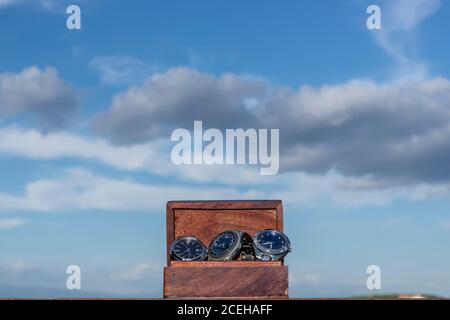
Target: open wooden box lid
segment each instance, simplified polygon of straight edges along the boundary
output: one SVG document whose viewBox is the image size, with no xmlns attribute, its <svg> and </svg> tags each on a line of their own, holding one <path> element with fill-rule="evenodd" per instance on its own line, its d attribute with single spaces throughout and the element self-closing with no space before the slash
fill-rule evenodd
<svg viewBox="0 0 450 320">
<path fill-rule="evenodd" d="M 178 238 L 184 236 L 195 236 L 206 246 L 220 233 L 227 230 L 239 230 L 247 232 L 252 236 L 258 231 L 265 229 L 275 229 L 283 232 L 283 213 L 282 202 L 279 200 L 261 200 L 257 201 L 239 200 L 237 201 L 171 201 L 167 203 L 166 219 L 167 227 L 167 259 L 168 267 L 171 263 L 170 258 L 170 247 L 173 241 Z"/>
</svg>

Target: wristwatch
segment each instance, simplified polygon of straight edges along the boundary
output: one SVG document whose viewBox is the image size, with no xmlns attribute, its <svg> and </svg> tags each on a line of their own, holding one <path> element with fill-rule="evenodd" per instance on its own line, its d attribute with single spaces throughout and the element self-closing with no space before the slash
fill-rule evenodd
<svg viewBox="0 0 450 320">
<path fill-rule="evenodd" d="M 251 236 L 245 232 L 234 230 L 230 230 L 221 233 L 215 237 L 208 247 L 208 260 L 219 261 L 228 261 L 236 259 L 239 257 L 242 260 L 254 260 L 254 255 Z"/>
<path fill-rule="evenodd" d="M 191 236 L 187 236 L 179 238 L 173 242 L 171 246 L 170 251 L 171 260 L 186 261 L 199 261 L 207 259 L 207 249 L 200 240 L 195 237 Z"/>
<path fill-rule="evenodd" d="M 279 231 L 275 230 L 268 229 L 257 232 L 253 240 L 253 245 L 255 256 L 257 259 L 265 261 L 273 261 L 280 260 L 286 256 L 291 250 L 291 247 L 289 239 L 285 234 Z"/>
</svg>

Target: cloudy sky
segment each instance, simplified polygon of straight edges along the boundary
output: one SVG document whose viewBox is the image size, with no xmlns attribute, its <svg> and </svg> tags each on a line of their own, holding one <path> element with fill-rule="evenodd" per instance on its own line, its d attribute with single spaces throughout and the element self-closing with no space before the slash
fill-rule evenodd
<svg viewBox="0 0 450 320">
<path fill-rule="evenodd" d="M 286 260 L 290 269 L 290 295 L 297 297 L 329 297 L 381 293 L 416 292 L 450 296 L 450 42 L 446 40 L 450 26 L 450 4 L 439 0 L 364 1 L 215 1 L 78 1 L 82 14 L 82 30 L 66 29 L 66 1 L 0 0 L 0 297 L 53 297 L 57 296 L 154 297 L 162 296 L 162 269 L 165 263 L 165 201 L 185 199 L 282 199 L 285 207 L 285 227 L 295 249 Z M 175 166 L 170 159 L 170 133 L 177 128 L 192 129 L 194 120 L 201 120 L 207 128 L 280 128 L 280 172 L 273 176 L 260 176 L 258 166 Z M 66 266 L 77 263 L 82 268 L 82 291 L 65 290 Z M 374 293 L 366 288 L 366 268 L 373 263 L 382 269 L 382 290 Z M 382 30 L 367 30 L 367 5 L 379 4 L 382 15 Z"/>
</svg>

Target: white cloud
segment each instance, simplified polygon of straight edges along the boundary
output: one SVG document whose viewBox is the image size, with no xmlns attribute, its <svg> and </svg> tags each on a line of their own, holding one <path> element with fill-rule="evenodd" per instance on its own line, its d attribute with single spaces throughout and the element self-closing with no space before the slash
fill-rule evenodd
<svg viewBox="0 0 450 320">
<path fill-rule="evenodd" d="M 232 128 L 240 123 L 255 124 L 255 115 L 246 109 L 244 101 L 249 98 L 264 95 L 267 89 L 266 83 L 258 79 L 232 74 L 224 74 L 218 77 L 188 68 L 171 68 L 167 72 L 153 74 L 140 86 L 134 86 L 114 96 L 111 107 L 108 111 L 97 116 L 93 124 L 93 128 L 97 133 L 109 138 L 116 143 L 126 144 L 131 143 L 140 143 L 163 136 L 169 136 L 171 131 L 175 128 L 192 126 L 193 120 L 201 120 L 209 126 L 217 128 L 227 127 Z"/>
<path fill-rule="evenodd" d="M 450 137 L 450 80 L 440 77 L 415 82 L 378 84 L 371 81 L 356 80 L 344 84 L 318 87 L 303 86 L 297 90 L 287 87 L 276 87 L 262 80 L 230 74 L 217 77 L 184 68 L 176 68 L 162 74 L 153 75 L 144 85 L 132 88 L 114 98 L 111 109 L 102 116 L 112 121 L 112 139 L 119 135 L 131 140 L 131 144 L 115 145 L 102 138 L 62 131 L 45 134 L 39 131 L 12 126 L 0 128 L 0 152 L 34 159 L 49 160 L 72 158 L 96 162 L 125 171 L 147 172 L 159 176 L 172 176 L 175 182 L 184 181 L 229 185 L 223 195 L 219 192 L 210 194 L 209 185 L 188 189 L 179 187 L 144 185 L 122 180 L 113 180 L 85 172 L 86 180 L 93 183 L 81 184 L 80 173 L 71 173 L 61 178 L 35 181 L 28 184 L 22 197 L 0 193 L 0 206 L 4 209 L 48 211 L 86 209 L 122 210 L 130 205 L 129 199 L 124 199 L 123 190 L 130 190 L 136 197 L 132 211 L 160 207 L 161 201 L 156 204 L 147 197 L 150 192 L 164 198 L 203 198 L 204 192 L 208 198 L 238 197 L 261 198 L 280 198 L 301 204 L 327 200 L 344 205 L 386 204 L 396 199 L 417 200 L 447 196 L 450 176 L 447 142 Z M 170 160 L 169 130 L 182 124 L 189 128 L 198 115 L 218 126 L 281 128 L 282 149 L 281 162 L 282 173 L 270 178 L 260 176 L 256 167 L 240 166 L 174 166 Z M 58 79 L 56 72 L 34 69 L 22 72 L 19 78 L 28 79 L 44 73 L 50 73 L 45 78 Z M 52 202 L 48 193 L 58 193 L 57 199 Z M 10 84 L 8 92 L 18 89 Z M 105 183 L 103 192 L 99 186 Z"/>
<path fill-rule="evenodd" d="M 206 185 L 192 186 L 135 182 L 129 178 L 115 179 L 98 175 L 83 169 L 76 168 L 67 170 L 54 177 L 44 178 L 33 181 L 26 184 L 23 194 L 19 195 L 0 193 L 0 211 L 4 212 L 19 211 L 52 212 L 95 210 L 134 212 L 159 212 L 167 201 L 177 199 L 193 200 L 204 199 L 281 199 L 288 205 L 311 205 L 328 201 L 339 206 L 385 205 L 399 199 L 406 199 L 410 201 L 418 201 L 431 198 L 448 197 L 450 193 L 450 185 L 424 185 L 405 187 L 392 187 L 384 189 L 372 189 L 373 183 L 369 177 L 361 178 L 350 178 L 331 172 L 323 176 L 314 176 L 301 173 L 290 174 L 286 173 L 281 175 L 275 180 L 268 181 L 259 187 L 236 188 L 215 186 L 214 188 Z"/>
<path fill-rule="evenodd" d="M 243 166 L 205 166 L 173 165 L 170 159 L 170 153 L 171 143 L 167 140 L 160 140 L 138 145 L 128 146 L 118 146 L 112 145 L 104 140 L 90 136 L 85 136 L 65 131 L 60 131 L 44 134 L 37 130 L 20 128 L 16 126 L 0 128 L 0 153 L 11 154 L 32 159 L 45 160 L 54 160 L 68 158 L 72 158 L 95 161 L 111 167 L 123 170 L 141 171 L 164 176 L 171 176 L 186 180 L 205 182 L 221 182 L 227 184 L 246 184 L 263 182 L 264 178 L 259 175 L 258 168 L 249 169 Z"/>
<path fill-rule="evenodd" d="M 308 284 L 312 284 L 314 285 L 320 283 L 321 279 L 321 276 L 319 274 L 315 273 L 310 273 L 312 274 L 308 274 L 304 275 L 304 282 Z"/>
<path fill-rule="evenodd" d="M 426 77 L 427 71 L 427 65 L 417 56 L 418 46 L 415 34 L 416 28 L 427 18 L 434 14 L 440 8 L 441 0 L 397 0 L 393 1 L 387 0 L 379 2 L 382 10 L 382 30 L 378 30 L 371 32 L 379 46 L 396 61 L 396 77 L 400 80 L 422 79 Z"/>
<path fill-rule="evenodd" d="M 428 182 L 435 180 L 450 180 L 449 156 L 446 150 L 446 139 L 450 137 L 450 112 L 447 107 L 450 103 L 450 81 L 442 77 L 405 82 L 376 83 L 368 80 L 354 80 L 342 84 L 314 87 L 305 85 L 297 89 L 272 85 L 262 80 L 230 74 L 215 76 L 184 68 L 173 68 L 162 74 L 155 74 L 141 86 L 136 86 L 116 95 L 110 108 L 95 119 L 93 128 L 107 139 L 122 145 L 131 145 L 169 137 L 171 131 L 177 128 L 191 129 L 194 120 L 202 120 L 205 128 L 280 128 L 281 150 L 280 171 L 302 171 L 310 173 L 325 173 L 333 169 L 348 175 L 363 176 L 371 173 L 377 178 L 395 183 Z"/>
<path fill-rule="evenodd" d="M 146 62 L 136 58 L 127 56 L 106 56 L 102 57 L 98 57 L 91 60 L 89 66 L 99 74 L 102 84 L 107 85 L 124 85 L 136 83 L 144 80 L 151 72 L 155 71 L 156 67 L 151 65 Z"/>
<path fill-rule="evenodd" d="M 450 220 L 444 220 L 440 222 L 440 224 L 442 227 L 450 230 Z"/>
<path fill-rule="evenodd" d="M 0 0 L 0 8 L 10 6 L 15 4 L 19 2 L 18 0 Z"/>
<path fill-rule="evenodd" d="M 404 184 L 381 180 L 371 174 L 351 176 L 340 173 L 336 168 L 320 174 L 311 174 L 304 172 L 285 172 L 272 177 L 260 176 L 256 168 L 245 166 L 208 166 L 204 165 L 178 166 L 171 164 L 169 157 L 170 153 L 161 142 L 154 142 L 142 145 L 128 146 L 113 146 L 102 140 L 66 132 L 56 132 L 45 135 L 35 130 L 7 127 L 0 130 L 0 152 L 17 155 L 33 159 L 54 160 L 70 157 L 77 159 L 94 161 L 128 172 L 148 172 L 152 174 L 173 177 L 174 183 L 187 182 L 201 182 L 198 186 L 147 185 L 126 179 L 112 179 L 100 176 L 84 170 L 69 170 L 59 177 L 37 180 L 27 184 L 22 196 L 0 193 L 0 207 L 1 211 L 12 210 L 29 210 L 44 211 L 101 209 L 106 210 L 130 210 L 139 211 L 160 208 L 162 203 L 167 200 L 177 199 L 278 198 L 292 204 L 305 205 L 329 201 L 336 205 L 349 206 L 380 205 L 388 204 L 398 199 L 405 199 L 409 201 L 448 197 L 450 188 L 448 182 Z M 420 150 L 422 143 L 413 141 L 411 148 L 418 149 L 416 153 L 429 153 L 428 149 Z M 399 145 L 397 152 L 402 154 L 411 147 Z M 424 144 L 429 148 L 433 146 L 428 139 Z M 309 155 L 305 152 L 300 156 L 304 157 Z M 215 188 L 210 187 L 211 182 L 215 184 Z"/>
<path fill-rule="evenodd" d="M 0 0 L 0 9 L 12 6 L 21 5 L 30 5 L 47 10 L 56 10 L 54 9 L 58 6 L 57 0 Z"/>
<path fill-rule="evenodd" d="M 29 221 L 24 219 L 16 218 L 0 218 L 0 229 L 4 229 L 3 230 L 16 228 L 24 225 L 28 223 Z"/>
<path fill-rule="evenodd" d="M 158 145 L 157 143 L 128 147 L 119 147 L 113 146 L 101 139 L 76 134 L 65 131 L 60 131 L 44 134 L 37 130 L 33 129 L 25 129 L 15 126 L 0 128 L 0 152 L 18 155 L 34 159 L 39 159 L 48 160 L 73 157 L 88 160 L 95 160 L 110 166 L 121 169 L 132 170 L 139 169 L 144 170 L 147 164 L 155 156 L 155 150 Z"/>
<path fill-rule="evenodd" d="M 143 262 L 129 269 L 125 270 L 118 275 L 117 278 L 122 280 L 129 281 L 134 281 L 141 280 L 145 278 L 154 277 L 154 274 L 161 271 L 163 267 L 161 265 L 151 262 Z"/>
<path fill-rule="evenodd" d="M 317 175 L 312 175 L 304 173 L 284 173 L 279 177 L 283 182 L 273 191 L 265 194 L 270 198 L 278 198 L 291 205 L 298 205 L 302 206 L 319 204 L 328 202 L 336 206 L 351 207 L 360 207 L 370 205 L 387 205 L 397 200 L 418 201 L 429 199 L 450 198 L 450 183 L 434 184 L 415 184 L 407 186 L 401 185 L 379 185 L 378 181 L 371 176 L 351 177 L 343 175 L 335 171 L 331 170 L 325 174 Z"/>
<path fill-rule="evenodd" d="M 385 17 L 387 20 L 386 28 L 393 31 L 412 31 L 423 21 L 435 13 L 441 7 L 441 0 L 402 0 L 390 1 L 388 0 L 383 7 L 386 8 Z"/>
<path fill-rule="evenodd" d="M 72 87 L 60 78 L 56 70 L 52 68 L 41 69 L 34 66 L 23 70 L 19 73 L 0 73 L 0 118 L 12 117 L 23 114 L 31 114 L 37 117 L 39 124 L 47 129 L 60 126 L 70 119 L 77 106 L 77 97 Z"/>
<path fill-rule="evenodd" d="M 113 179 L 97 175 L 86 170 L 76 168 L 67 170 L 56 178 L 41 179 L 27 183 L 23 195 L 13 195 L 5 193 L 0 193 L 0 211 L 7 212 L 17 210 L 44 212 L 52 212 L 86 210 L 100 210 L 134 212 L 160 212 L 161 208 L 167 201 L 175 199 L 238 199 L 253 198 L 254 194 L 250 192 L 242 192 L 232 188 L 190 187 L 153 184 L 145 184 L 126 179 Z"/>
</svg>

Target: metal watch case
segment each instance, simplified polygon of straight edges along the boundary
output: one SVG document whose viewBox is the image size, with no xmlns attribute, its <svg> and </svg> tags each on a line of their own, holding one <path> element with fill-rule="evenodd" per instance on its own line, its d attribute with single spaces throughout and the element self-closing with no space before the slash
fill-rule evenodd
<svg viewBox="0 0 450 320">
<path fill-rule="evenodd" d="M 243 232 L 234 230 L 230 230 L 223 232 L 216 236 L 211 242 L 208 247 L 208 260 L 217 261 L 230 261 L 235 259 L 239 254 L 241 250 L 243 243 Z M 213 247 L 217 239 L 221 237 L 226 234 L 232 234 L 234 241 L 231 247 L 226 249 L 223 253 L 219 254 L 214 253 Z"/>
<path fill-rule="evenodd" d="M 292 250 L 289 238 L 283 233 L 279 231 L 275 230 L 267 229 L 268 230 L 263 230 L 256 233 L 253 239 L 253 245 L 255 257 L 259 260 L 266 261 L 277 261 L 282 259 Z M 261 245 L 258 239 L 260 234 L 265 232 L 273 232 L 278 234 L 284 239 L 286 243 L 281 248 L 277 249 L 270 249 Z"/>
<path fill-rule="evenodd" d="M 181 237 L 172 242 L 170 249 L 170 254 L 171 260 L 184 261 L 201 261 L 206 260 L 208 254 L 206 246 L 197 238 L 193 236 L 184 236 L 186 237 Z M 194 241 L 198 242 L 201 246 L 203 250 L 202 251 L 197 258 L 192 259 L 188 259 L 181 257 L 177 255 L 174 248 L 180 241 Z"/>
</svg>

